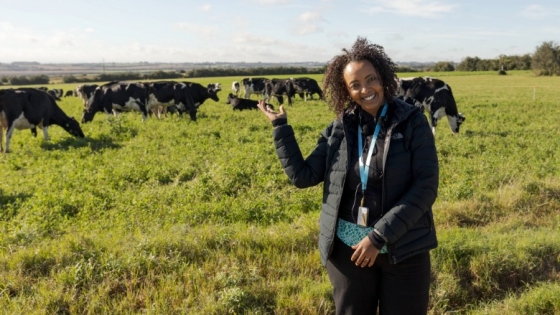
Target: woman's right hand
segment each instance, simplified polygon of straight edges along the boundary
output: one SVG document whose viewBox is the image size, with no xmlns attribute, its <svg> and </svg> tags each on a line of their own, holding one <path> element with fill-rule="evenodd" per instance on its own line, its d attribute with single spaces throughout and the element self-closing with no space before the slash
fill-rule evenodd
<svg viewBox="0 0 560 315">
<path fill-rule="evenodd" d="M 262 100 L 259 100 L 257 107 L 258 105 L 258 107 L 265 115 L 271 122 L 277 119 L 287 119 L 287 114 L 284 110 L 284 109 L 283 105 L 280 105 L 278 113 L 274 111 L 271 107 Z"/>
</svg>

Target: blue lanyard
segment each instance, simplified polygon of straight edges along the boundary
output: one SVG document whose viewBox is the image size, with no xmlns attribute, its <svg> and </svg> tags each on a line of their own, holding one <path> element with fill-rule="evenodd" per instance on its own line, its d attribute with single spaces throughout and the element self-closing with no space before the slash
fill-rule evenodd
<svg viewBox="0 0 560 315">
<path fill-rule="evenodd" d="M 360 118 L 360 123 L 358 126 L 358 139 L 359 161 L 359 167 L 362 186 L 362 192 L 365 193 L 367 186 L 368 176 L 371 159 L 379 132 L 381 128 L 381 122 L 385 117 L 388 105 L 385 103 L 380 117 L 378 120 L 368 152 L 366 162 L 364 167 L 362 154 L 363 154 L 362 136 L 361 129 L 361 115 Z"/>
</svg>

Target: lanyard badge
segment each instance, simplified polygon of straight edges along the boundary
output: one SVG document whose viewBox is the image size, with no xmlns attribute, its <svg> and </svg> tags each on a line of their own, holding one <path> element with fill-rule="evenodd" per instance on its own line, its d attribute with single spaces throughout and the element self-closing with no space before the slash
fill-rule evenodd
<svg viewBox="0 0 560 315">
<path fill-rule="evenodd" d="M 366 191 L 370 164 L 371 163 L 371 159 L 381 127 L 381 122 L 384 118 L 386 114 L 388 105 L 385 103 L 382 110 L 380 117 L 377 122 L 370 146 L 367 155 L 366 163 L 364 165 L 363 158 L 363 149 L 361 127 L 361 115 L 360 118 L 360 123 L 358 126 L 358 140 L 359 162 L 359 167 L 361 183 L 362 195 L 360 206 L 358 210 L 358 218 L 357 223 L 359 226 L 366 227 L 369 211 L 369 207 L 364 207 L 364 203 L 365 191 Z"/>
</svg>

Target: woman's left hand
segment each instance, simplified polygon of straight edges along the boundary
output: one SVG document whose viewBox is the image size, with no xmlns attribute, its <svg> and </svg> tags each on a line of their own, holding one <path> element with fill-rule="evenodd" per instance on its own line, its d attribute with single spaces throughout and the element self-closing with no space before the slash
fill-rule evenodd
<svg viewBox="0 0 560 315">
<path fill-rule="evenodd" d="M 373 266 L 375 260 L 379 252 L 379 251 L 373 244 L 370 240 L 368 236 L 365 236 L 357 245 L 351 246 L 355 251 L 351 258 L 352 261 L 355 262 L 356 266 L 369 267 Z"/>
</svg>

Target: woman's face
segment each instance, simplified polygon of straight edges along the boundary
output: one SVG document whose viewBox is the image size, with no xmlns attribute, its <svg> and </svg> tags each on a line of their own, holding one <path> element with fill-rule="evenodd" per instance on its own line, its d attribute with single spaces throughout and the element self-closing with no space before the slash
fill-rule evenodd
<svg viewBox="0 0 560 315">
<path fill-rule="evenodd" d="M 359 61 L 352 61 L 344 68 L 343 75 L 350 97 L 364 110 L 374 116 L 376 116 L 378 109 L 385 103 L 383 87 L 378 72 L 370 62 L 366 60 Z"/>
</svg>

